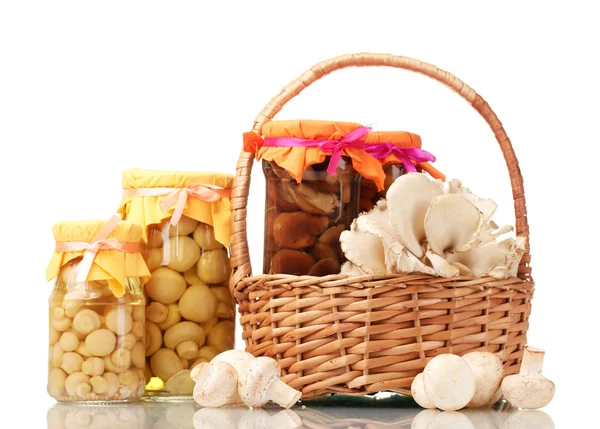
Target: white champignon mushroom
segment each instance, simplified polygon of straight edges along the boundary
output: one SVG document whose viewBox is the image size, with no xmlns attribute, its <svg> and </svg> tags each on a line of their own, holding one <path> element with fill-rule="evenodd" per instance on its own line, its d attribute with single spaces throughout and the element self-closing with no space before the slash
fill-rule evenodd
<svg viewBox="0 0 600 429">
<path fill-rule="evenodd" d="M 429 399 L 426 394 L 423 383 L 423 373 L 419 373 L 414 379 L 411 385 L 411 393 L 413 398 L 417 404 L 423 408 L 428 409 L 434 409 L 437 407 Z"/>
<path fill-rule="evenodd" d="M 485 406 L 490 407 L 492 406 L 502 399 L 502 391 L 500 386 L 497 391 L 492 398 Z"/>
<path fill-rule="evenodd" d="M 440 182 L 430 180 L 426 175 L 419 173 L 409 173 L 401 176 L 391 185 L 387 192 L 387 204 L 390 214 L 390 222 L 397 233 L 402 244 L 413 254 L 418 258 L 423 258 L 424 252 L 421 244 L 425 237 L 424 220 L 431 201 L 444 193 Z"/>
<path fill-rule="evenodd" d="M 350 230 L 343 231 L 340 236 L 341 247 L 347 259 L 364 271 L 369 274 L 381 274 L 386 273 L 385 257 L 384 252 L 384 248 L 382 240 L 371 234 L 359 231 L 356 225 L 356 219 L 352 224 Z"/>
<path fill-rule="evenodd" d="M 431 201 L 424 220 L 424 228 L 428 244 L 433 251 L 439 255 L 469 250 L 474 244 L 483 226 L 483 216 L 477 207 L 460 195 L 454 194 L 447 194 L 436 197 Z"/>
<path fill-rule="evenodd" d="M 433 358 L 426 366 L 423 373 L 423 380 L 426 395 L 436 407 L 445 411 L 454 411 L 464 408 L 471 400 L 475 392 L 475 377 L 466 361 L 460 357 L 452 354 L 443 354 Z"/>
<path fill-rule="evenodd" d="M 469 366 L 475 377 L 475 393 L 471 401 L 469 402 L 468 407 L 473 408 L 477 408 L 485 406 L 493 399 L 497 392 L 505 375 L 504 367 L 500 358 L 495 354 L 488 352 L 472 352 L 462 356 Z"/>
<path fill-rule="evenodd" d="M 527 429 L 531 428 L 538 429 L 556 429 L 552 418 L 547 414 L 542 411 L 536 410 L 520 410 L 513 414 L 502 424 L 501 429 Z"/>
<path fill-rule="evenodd" d="M 545 378 L 542 374 L 542 369 L 545 352 L 537 348 L 527 346 L 525 348 L 520 370 L 519 374 L 508 376 L 504 378 L 501 386 L 504 397 L 513 405 L 520 408 L 529 409 L 536 409 L 541 408 L 549 404 L 554 396 L 555 390 L 555 386 L 553 382 Z"/>
<path fill-rule="evenodd" d="M 281 369 L 278 363 L 273 359 L 269 357 L 261 356 L 250 361 L 246 373 L 242 374 L 238 373 L 238 390 L 240 398 L 250 407 L 261 407 L 270 401 L 274 402 L 285 408 L 289 408 L 293 405 L 300 399 L 301 393 L 280 380 Z"/>
<path fill-rule="evenodd" d="M 477 429 L 471 420 L 459 411 L 444 411 L 435 417 L 427 427 L 427 429 Z"/>
<path fill-rule="evenodd" d="M 195 401 L 201 406 L 214 408 L 233 403 L 236 396 L 237 396 L 238 380 L 237 372 L 233 366 L 226 362 L 215 362 L 213 363 L 201 363 L 192 369 L 190 376 L 196 384 L 193 390 L 193 396 Z"/>
</svg>

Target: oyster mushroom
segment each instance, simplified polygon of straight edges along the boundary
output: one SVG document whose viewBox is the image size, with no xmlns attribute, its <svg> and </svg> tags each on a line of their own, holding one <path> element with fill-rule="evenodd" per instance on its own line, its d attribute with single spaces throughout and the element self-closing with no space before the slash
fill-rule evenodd
<svg viewBox="0 0 600 429">
<path fill-rule="evenodd" d="M 343 231 L 340 237 L 340 241 L 342 249 L 347 259 L 364 271 L 369 274 L 381 274 L 386 273 L 385 256 L 383 242 L 377 237 L 368 233 L 359 231 L 355 220 L 352 224 L 349 231 Z"/>
<path fill-rule="evenodd" d="M 341 267 L 340 273 L 342 274 L 349 275 L 365 275 L 366 273 L 356 265 L 349 261 L 346 261 Z"/>
<path fill-rule="evenodd" d="M 422 173 L 409 173 L 401 176 L 391 185 L 387 192 L 387 203 L 390 213 L 390 222 L 397 233 L 402 244 L 414 255 L 418 258 L 423 258 L 424 252 L 421 243 L 425 238 L 424 220 L 431 201 L 435 198 L 443 194 L 443 190 L 439 182 L 431 180 Z"/>
<path fill-rule="evenodd" d="M 497 278 L 516 277 L 519 264 L 524 253 L 526 240 L 523 236 L 515 239 L 509 238 L 500 242 L 492 241 L 465 252 L 445 255 L 449 262 L 462 264 L 470 269 L 474 277 L 491 276 Z"/>
<path fill-rule="evenodd" d="M 454 194 L 447 194 L 436 197 L 431 201 L 424 220 L 424 229 L 428 244 L 435 253 L 441 255 L 469 250 L 473 245 L 483 226 L 483 216 L 476 206 L 460 195 Z"/>
</svg>

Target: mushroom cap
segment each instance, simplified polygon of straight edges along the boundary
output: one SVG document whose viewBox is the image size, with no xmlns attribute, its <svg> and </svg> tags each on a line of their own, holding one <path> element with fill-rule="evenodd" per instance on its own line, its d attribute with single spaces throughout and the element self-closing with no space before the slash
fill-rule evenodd
<svg viewBox="0 0 600 429">
<path fill-rule="evenodd" d="M 175 349 L 181 342 L 190 340 L 195 341 L 200 348 L 204 343 L 206 339 L 206 335 L 202 327 L 195 323 L 190 321 L 183 321 L 171 327 L 164 333 L 163 340 L 165 346 L 170 349 Z"/>
<path fill-rule="evenodd" d="M 166 348 L 160 348 L 150 359 L 150 366 L 153 373 L 154 374 L 165 382 L 172 376 L 184 369 L 178 355 L 173 350 Z"/>
<path fill-rule="evenodd" d="M 417 404 L 423 408 L 428 409 L 435 409 L 436 407 L 429 399 L 426 394 L 424 389 L 423 380 L 423 374 L 421 373 L 415 377 L 411 386 L 411 392 L 413 398 Z"/>
<path fill-rule="evenodd" d="M 431 201 L 424 220 L 424 230 L 429 245 L 433 251 L 439 255 L 443 255 L 447 252 L 451 253 L 469 250 L 472 241 L 477 239 L 483 225 L 483 216 L 476 206 L 459 194 L 446 194 L 436 197 Z"/>
<path fill-rule="evenodd" d="M 182 273 L 193 267 L 199 259 L 201 252 L 200 248 L 192 238 L 180 235 L 169 238 L 169 244 L 168 267 L 178 272 Z"/>
<path fill-rule="evenodd" d="M 433 358 L 426 366 L 423 373 L 424 388 L 427 396 L 436 407 L 446 411 L 454 411 L 465 407 L 471 400 L 475 392 L 475 377 L 466 361 L 460 357 L 452 354 L 443 354 Z"/>
<path fill-rule="evenodd" d="M 177 301 L 185 291 L 186 287 L 186 283 L 184 277 L 178 272 L 167 267 L 160 267 L 153 271 L 150 279 L 145 286 L 145 290 L 153 301 L 157 301 L 163 304 L 170 304 Z"/>
<path fill-rule="evenodd" d="M 384 248 L 382 240 L 376 236 L 368 233 L 359 231 L 355 220 L 352 224 L 350 231 L 343 231 L 340 236 L 340 241 L 342 249 L 347 259 L 364 271 L 369 274 L 382 274 L 386 273 L 386 269 Z"/>
<path fill-rule="evenodd" d="M 272 274 L 283 274 L 304 275 L 308 273 L 316 262 L 313 256 L 307 253 L 296 250 L 288 249 L 281 249 L 273 257 L 271 261 L 271 270 Z"/>
<path fill-rule="evenodd" d="M 320 277 L 333 274 L 338 274 L 340 271 L 340 265 L 337 259 L 326 258 L 319 261 L 312 267 L 308 273 L 308 275 L 315 276 L 320 276 Z"/>
<path fill-rule="evenodd" d="M 305 184 L 296 184 L 290 183 L 288 188 L 289 194 L 294 202 L 303 212 L 315 215 L 328 215 L 333 213 L 338 208 L 340 203 L 339 198 L 336 194 L 332 193 L 324 192 L 319 191 Z"/>
<path fill-rule="evenodd" d="M 222 244 L 217 241 L 214 236 L 214 228 L 207 224 L 203 223 L 199 223 L 193 233 L 193 237 L 195 241 L 202 250 L 214 250 L 222 248 Z"/>
<path fill-rule="evenodd" d="M 210 363 L 221 362 L 225 362 L 233 366 L 237 372 L 238 377 L 242 377 L 247 371 L 249 363 L 255 359 L 253 355 L 247 352 L 240 350 L 228 350 L 219 354 L 212 359 Z"/>
<path fill-rule="evenodd" d="M 475 394 L 467 406 L 471 408 L 477 408 L 485 406 L 493 399 L 498 390 L 505 375 L 505 370 L 501 360 L 497 355 L 489 352 L 472 352 L 462 356 L 469 366 L 475 377 Z"/>
<path fill-rule="evenodd" d="M 196 383 L 193 393 L 195 401 L 200 405 L 206 407 L 220 407 L 228 404 L 237 393 L 238 381 L 237 373 L 234 367 L 228 363 L 223 361 L 209 363 L 201 363 L 193 368 L 190 376 Z"/>
<path fill-rule="evenodd" d="M 555 386 L 553 382 L 547 379 L 540 374 L 528 375 L 515 374 L 504 378 L 501 385 L 502 391 L 505 398 L 513 405 L 520 408 L 529 409 L 537 409 L 542 408 L 549 404 L 554 396 L 555 390 Z"/>
<path fill-rule="evenodd" d="M 270 181 L 267 189 L 268 195 L 269 200 L 274 202 L 275 206 L 282 211 L 289 212 L 298 211 L 299 209 L 294 200 L 290 194 L 289 186 L 291 182 L 288 180 L 283 180 L 279 181 Z"/>
<path fill-rule="evenodd" d="M 199 323 L 206 322 L 214 316 L 218 305 L 218 299 L 211 291 L 209 287 L 203 284 L 198 284 L 188 287 L 179 300 L 179 311 L 184 318 Z"/>
<path fill-rule="evenodd" d="M 229 274 L 230 268 L 230 262 L 226 249 L 218 249 L 205 251 L 200 258 L 196 267 L 198 276 L 202 281 L 203 283 L 214 284 L 218 284 L 224 282 Z"/>
<path fill-rule="evenodd" d="M 391 185 L 387 192 L 387 205 L 390 212 L 390 222 L 397 233 L 401 242 L 413 254 L 418 258 L 422 257 L 424 253 L 421 243 L 425 238 L 424 221 L 429 205 L 434 198 L 443 194 L 442 186 L 438 182 L 432 181 L 425 175 L 420 173 L 409 173 L 401 176 Z"/>
<path fill-rule="evenodd" d="M 274 242 L 280 248 L 300 250 L 311 246 L 316 242 L 317 238 L 327 230 L 329 223 L 328 217 L 324 216 L 317 216 L 302 212 L 284 212 L 277 215 L 274 221 L 272 229 Z"/>
<path fill-rule="evenodd" d="M 242 374 L 238 373 L 238 388 L 240 397 L 249 407 L 260 407 L 265 404 L 268 400 L 266 396 L 266 391 L 272 382 L 279 379 L 281 373 L 281 369 L 278 363 L 272 358 L 262 356 L 254 359 L 249 362 L 246 372 Z"/>
</svg>

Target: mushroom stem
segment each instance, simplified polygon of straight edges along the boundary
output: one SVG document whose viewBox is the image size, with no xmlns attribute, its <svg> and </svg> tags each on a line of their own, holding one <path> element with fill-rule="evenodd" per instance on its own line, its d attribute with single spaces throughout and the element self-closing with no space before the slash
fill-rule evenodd
<svg viewBox="0 0 600 429">
<path fill-rule="evenodd" d="M 532 347 L 525 347 L 524 353 L 519 374 L 527 376 L 532 375 L 540 374 L 542 371 L 545 352 L 540 349 Z"/>
<path fill-rule="evenodd" d="M 275 378 L 270 384 L 265 393 L 265 397 L 269 400 L 276 403 L 285 408 L 289 408 L 293 405 L 299 400 L 301 396 L 301 392 L 298 391 L 289 386 L 278 378 Z"/>
</svg>

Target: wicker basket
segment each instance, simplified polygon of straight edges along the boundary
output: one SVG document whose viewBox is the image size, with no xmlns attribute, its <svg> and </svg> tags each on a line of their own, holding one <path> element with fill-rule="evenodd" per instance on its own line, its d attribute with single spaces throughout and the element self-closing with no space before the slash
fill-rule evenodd
<svg viewBox="0 0 600 429">
<path fill-rule="evenodd" d="M 409 395 L 412 381 L 432 357 L 444 353 L 464 354 L 473 351 L 497 352 L 504 362 L 508 374 L 518 372 L 526 338 L 534 286 L 531 275 L 528 243 L 519 268 L 519 277 L 506 279 L 464 277 L 449 279 L 420 274 L 351 276 L 335 275 L 323 277 L 280 275 L 251 275 L 246 228 L 246 211 L 253 155 L 242 152 L 238 162 L 232 197 L 232 236 L 231 245 L 233 274 L 229 285 L 238 303 L 246 350 L 257 356 L 265 355 L 275 358 L 282 368 L 282 379 L 291 386 L 302 391 L 304 400 L 332 393 L 360 395 L 381 391 L 393 391 Z M 304 73 L 273 98 L 255 120 L 254 129 L 258 132 L 290 100 L 315 81 L 336 70 L 356 66 L 386 66 L 410 70 L 430 77 L 443 83 L 458 93 L 476 109 L 491 127 L 502 150 L 509 171 L 514 199 L 517 235 L 529 237 L 522 176 L 510 141 L 495 114 L 481 96 L 453 75 L 432 65 L 411 58 L 381 54 L 343 55 L 320 63 Z"/>
</svg>

